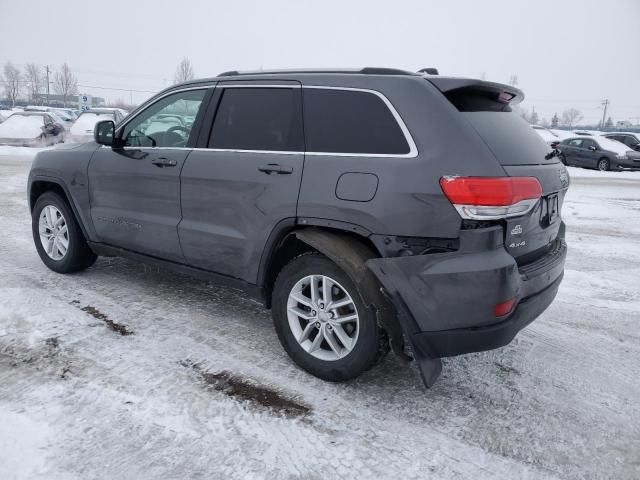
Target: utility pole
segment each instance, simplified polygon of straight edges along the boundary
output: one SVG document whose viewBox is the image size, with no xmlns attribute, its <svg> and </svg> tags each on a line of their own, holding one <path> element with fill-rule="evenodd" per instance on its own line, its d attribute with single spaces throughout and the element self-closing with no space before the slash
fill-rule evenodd
<svg viewBox="0 0 640 480">
<path fill-rule="evenodd" d="M 601 104 L 604 108 L 602 120 L 601 124 L 601 128 L 604 128 L 606 119 L 606 115 L 608 107 L 608 106 L 610 102 L 608 99 L 606 99 L 602 101 Z"/>
<path fill-rule="evenodd" d="M 50 102 L 49 97 L 50 93 L 50 89 L 49 76 L 50 70 L 48 65 L 45 66 L 46 72 L 46 78 L 47 98 L 47 106 L 49 106 Z"/>
</svg>

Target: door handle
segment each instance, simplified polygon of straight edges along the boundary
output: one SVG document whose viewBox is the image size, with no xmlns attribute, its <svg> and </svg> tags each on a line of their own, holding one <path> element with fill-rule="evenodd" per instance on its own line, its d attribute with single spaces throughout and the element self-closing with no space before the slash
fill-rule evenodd
<svg viewBox="0 0 640 480">
<path fill-rule="evenodd" d="M 165 157 L 159 157 L 152 160 L 151 159 L 151 163 L 159 167 L 172 167 L 177 165 L 177 161 L 173 159 L 169 159 Z"/>
<path fill-rule="evenodd" d="M 283 166 L 279 164 L 267 164 L 267 165 L 259 167 L 258 168 L 259 171 L 269 174 L 269 175 L 274 174 L 290 174 L 293 172 L 293 168 L 289 166 Z"/>
</svg>

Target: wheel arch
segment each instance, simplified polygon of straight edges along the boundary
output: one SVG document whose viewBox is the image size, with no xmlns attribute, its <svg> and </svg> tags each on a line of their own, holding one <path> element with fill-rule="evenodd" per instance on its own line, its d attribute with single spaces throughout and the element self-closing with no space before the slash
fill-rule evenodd
<svg viewBox="0 0 640 480">
<path fill-rule="evenodd" d="M 387 333 L 393 352 L 408 360 L 404 353 L 402 331 L 393 304 L 382 294 L 382 288 L 377 279 L 365 264 L 368 259 L 380 257 L 380 254 L 371 240 L 354 232 L 322 227 L 294 227 L 280 235 L 281 240 L 275 244 L 262 272 L 262 277 L 265 302 L 270 309 L 273 289 L 278 273 L 290 260 L 307 251 L 316 251 L 327 257 L 342 268 L 356 284 L 366 304 L 373 309 L 379 324 Z"/>
<path fill-rule="evenodd" d="M 64 182 L 54 177 L 42 177 L 38 176 L 29 181 L 29 204 L 30 212 L 33 212 L 34 207 L 39 197 L 45 193 L 51 191 L 61 196 L 67 203 L 70 207 L 75 218 L 86 240 L 90 238 L 88 235 L 84 224 L 73 200 Z"/>
</svg>

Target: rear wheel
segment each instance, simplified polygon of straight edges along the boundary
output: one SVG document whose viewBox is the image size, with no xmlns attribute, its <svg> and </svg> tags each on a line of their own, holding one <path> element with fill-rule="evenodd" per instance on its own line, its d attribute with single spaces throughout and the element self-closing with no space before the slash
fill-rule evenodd
<svg viewBox="0 0 640 480">
<path fill-rule="evenodd" d="M 345 272 L 324 256 L 314 253 L 307 253 L 297 257 L 284 267 L 278 276 L 274 286 L 272 313 L 277 334 L 283 347 L 295 363 L 308 372 L 324 380 L 336 382 L 355 378 L 373 366 L 385 351 L 380 346 L 384 333 L 377 324 L 374 312 L 366 306 L 355 284 Z"/>
<path fill-rule="evenodd" d="M 37 251 L 43 263 L 52 270 L 61 273 L 69 273 L 86 269 L 94 263 L 97 257 L 88 245 L 68 203 L 59 195 L 53 192 L 45 192 L 37 200 L 32 213 L 32 232 Z"/>
<path fill-rule="evenodd" d="M 610 167 L 610 164 L 608 159 L 606 158 L 601 158 L 598 162 L 597 167 L 599 170 L 604 171 L 608 171 Z"/>
</svg>

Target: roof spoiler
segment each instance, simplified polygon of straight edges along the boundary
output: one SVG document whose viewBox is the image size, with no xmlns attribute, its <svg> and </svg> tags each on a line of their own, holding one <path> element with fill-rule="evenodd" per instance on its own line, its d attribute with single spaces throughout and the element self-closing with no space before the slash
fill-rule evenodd
<svg viewBox="0 0 640 480">
<path fill-rule="evenodd" d="M 440 90 L 444 94 L 448 96 L 454 93 L 467 91 L 474 92 L 488 96 L 501 103 L 512 105 L 516 105 L 524 100 L 524 93 L 518 88 L 508 85 L 480 80 L 463 78 L 430 76 L 425 78 Z"/>
</svg>

